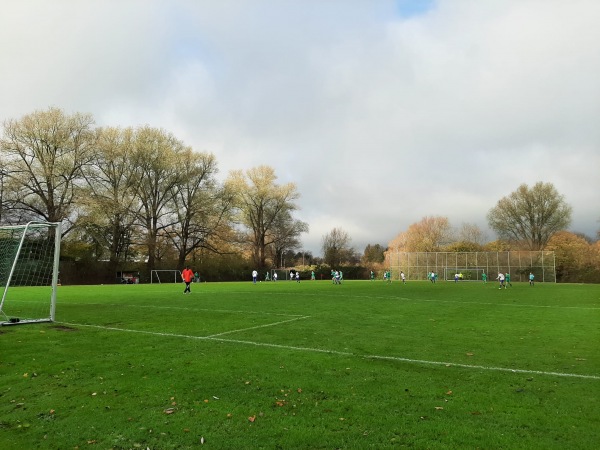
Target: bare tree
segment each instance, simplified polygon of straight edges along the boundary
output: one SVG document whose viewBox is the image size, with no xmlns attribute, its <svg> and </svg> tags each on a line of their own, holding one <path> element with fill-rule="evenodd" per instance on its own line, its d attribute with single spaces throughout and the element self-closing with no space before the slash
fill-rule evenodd
<svg viewBox="0 0 600 450">
<path fill-rule="evenodd" d="M 178 253 L 178 268 L 183 268 L 186 258 L 196 250 L 203 248 L 216 253 L 221 251 L 214 245 L 222 241 L 221 231 L 230 229 L 232 217 L 234 196 L 226 189 L 217 183 L 215 176 L 218 171 L 215 157 L 211 154 L 199 153 L 186 149 L 180 156 L 180 163 L 182 179 L 180 183 L 173 188 L 173 200 L 176 219 L 170 227 L 166 228 L 166 232 Z"/>
<path fill-rule="evenodd" d="M 127 259 L 132 241 L 133 227 L 135 219 L 135 214 L 139 207 L 139 202 L 134 194 L 137 177 L 132 163 L 134 146 L 134 131 L 130 128 L 125 129 L 115 128 L 98 129 L 98 139 L 92 163 L 84 172 L 87 183 L 80 201 L 82 212 L 78 222 L 78 226 L 96 246 L 99 250 L 97 256 L 100 257 L 103 250 L 108 251 L 110 261 L 115 264 Z"/>
<path fill-rule="evenodd" d="M 3 190 L 10 195 L 12 214 L 21 220 L 43 220 L 53 222 L 63 222 L 63 235 L 68 233 L 72 228 L 77 212 L 75 201 L 83 180 L 82 171 L 92 158 L 95 136 L 92 126 L 94 122 L 91 115 L 77 113 L 69 116 L 56 107 L 43 111 L 37 111 L 24 116 L 18 120 L 8 120 L 4 122 L 4 135 L 0 142 L 0 149 L 2 153 L 6 171 L 6 185 Z"/>
<path fill-rule="evenodd" d="M 184 149 L 184 145 L 171 134 L 159 129 L 148 127 L 143 127 L 136 130 L 135 134 L 132 164 L 135 170 L 134 194 L 140 203 L 140 207 L 136 214 L 136 223 L 145 231 L 144 244 L 147 250 L 147 266 L 149 270 L 153 270 L 155 266 L 157 257 L 160 257 L 158 243 L 166 240 L 166 235 L 159 238 L 159 234 L 166 234 L 165 230 L 172 226 L 175 222 L 173 199 L 173 192 L 183 179 L 180 165 L 182 161 L 180 156 Z"/>
<path fill-rule="evenodd" d="M 264 268 L 266 264 L 267 250 L 275 241 L 278 235 L 276 231 L 281 219 L 286 217 L 297 209 L 294 201 L 300 198 L 294 183 L 279 185 L 275 183 L 277 178 L 273 169 L 268 166 L 260 166 L 246 171 L 233 171 L 228 178 L 227 184 L 236 195 L 236 200 L 239 211 L 239 220 L 247 229 L 247 242 L 250 247 L 257 268 Z"/>
<path fill-rule="evenodd" d="M 485 234 L 480 227 L 475 224 L 469 223 L 463 223 L 458 233 L 458 241 L 462 242 L 475 244 L 479 245 L 483 245 L 487 241 Z"/>
<path fill-rule="evenodd" d="M 272 257 L 274 262 L 281 261 L 284 253 L 289 252 L 293 252 L 301 247 L 300 235 L 309 231 L 309 224 L 293 218 L 290 212 L 288 212 L 280 215 L 275 222 L 271 234 L 272 247 L 273 251 Z"/>
<path fill-rule="evenodd" d="M 348 233 L 341 228 L 335 227 L 329 233 L 323 236 L 322 241 L 322 247 L 323 257 L 326 264 L 333 268 L 347 262 L 352 257 L 354 250 L 350 247 L 351 239 Z"/>
<path fill-rule="evenodd" d="M 487 217 L 491 228 L 496 231 L 499 237 L 514 241 L 522 241 L 530 250 L 542 250 L 552 235 L 557 232 L 565 229 L 570 225 L 572 209 L 551 183 L 538 182 L 531 188 L 524 184 L 508 196 L 500 199 L 495 207 L 490 210 Z"/>
</svg>

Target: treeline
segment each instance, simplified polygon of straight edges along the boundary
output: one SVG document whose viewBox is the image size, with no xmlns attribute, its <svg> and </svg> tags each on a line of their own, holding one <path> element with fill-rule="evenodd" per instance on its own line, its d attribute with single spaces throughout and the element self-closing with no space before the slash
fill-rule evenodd
<svg viewBox="0 0 600 450">
<path fill-rule="evenodd" d="M 585 236 L 565 231 L 571 222 L 571 208 L 551 184 L 540 182 L 531 187 L 522 185 L 491 208 L 487 216 L 490 226 L 500 238 L 490 243 L 476 225 L 464 224 L 456 231 L 445 217 L 427 217 L 412 225 L 385 246 L 377 244 L 367 246 L 362 254 L 350 246 L 350 236 L 340 227 L 323 236 L 322 259 L 301 251 L 301 234 L 308 231 L 309 225 L 295 217 L 299 195 L 295 183 L 278 184 L 274 170 L 268 166 L 232 171 L 222 183 L 217 179 L 218 165 L 214 154 L 194 150 L 166 130 L 145 126 L 135 128 L 97 127 L 91 114 L 67 114 L 56 107 L 4 121 L 0 145 L 0 224 L 19 224 L 37 220 L 61 223 L 63 232 L 61 275 L 64 282 L 81 283 L 110 282 L 119 271 L 136 271 L 144 282 L 153 269 L 181 269 L 188 263 L 212 281 L 244 280 L 253 269 L 261 271 L 274 267 L 297 267 L 306 276 L 313 270 L 326 277 L 331 268 L 342 269 L 349 278 L 364 278 L 371 270 L 384 271 L 386 250 L 425 251 L 555 250 L 558 281 L 581 282 L 600 282 L 600 244 Z"/>
<path fill-rule="evenodd" d="M 92 265 L 109 274 L 135 266 L 146 273 L 161 267 L 180 269 L 188 262 L 200 265 L 209 260 L 217 266 L 230 267 L 232 260 L 243 261 L 249 266 L 264 268 L 281 259 L 284 253 L 295 250 L 300 246 L 299 236 L 308 230 L 308 225 L 294 217 L 299 194 L 294 183 L 278 184 L 274 170 L 267 166 L 232 172 L 223 183 L 217 180 L 218 166 L 213 154 L 196 151 L 167 131 L 147 126 L 134 128 L 96 127 L 92 115 L 76 113 L 69 115 L 56 107 L 4 121 L 0 147 L 0 224 L 14 224 L 37 220 L 62 223 L 63 236 L 62 255 L 64 261 L 78 261 L 81 268 Z"/>
<path fill-rule="evenodd" d="M 457 229 L 452 227 L 447 217 L 426 217 L 410 226 L 388 243 L 387 251 L 420 252 L 485 252 L 531 250 L 546 250 L 555 252 L 557 282 L 600 283 L 600 240 L 595 240 L 588 236 L 560 229 L 539 229 L 543 224 L 543 220 L 531 220 L 530 236 L 520 235 L 517 230 L 527 233 L 527 221 L 520 219 L 514 208 L 510 209 L 514 218 L 514 230 L 510 228 L 510 221 L 506 221 L 503 226 L 507 231 L 503 234 L 497 231 L 503 238 L 489 242 L 484 234 L 475 224 L 463 224 Z M 543 214 L 550 222 L 551 227 L 556 223 L 544 210 L 540 213 L 539 209 L 548 205 L 548 198 L 540 200 L 537 206 L 535 199 L 530 199 L 527 203 L 529 209 L 523 208 L 521 214 L 536 219 L 538 214 Z M 567 213 L 570 209 L 562 207 L 563 220 L 562 226 L 570 220 Z"/>
</svg>

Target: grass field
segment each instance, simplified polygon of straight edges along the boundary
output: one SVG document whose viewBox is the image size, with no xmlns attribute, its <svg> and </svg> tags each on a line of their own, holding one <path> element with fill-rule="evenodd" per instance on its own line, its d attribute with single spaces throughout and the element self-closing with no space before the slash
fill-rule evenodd
<svg viewBox="0 0 600 450">
<path fill-rule="evenodd" d="M 321 281 L 265 283 L 205 283 L 192 285 L 192 295 L 182 295 L 183 285 L 60 286 L 56 323 L 0 327 L 0 449 L 210 449 L 355 449 L 396 447 L 443 449 L 597 449 L 600 445 L 600 286 L 514 283 L 514 287 L 499 291 L 495 283 L 410 282 L 406 284 L 349 280 L 340 286 Z M 27 290 L 13 290 L 14 303 L 26 302 Z"/>
</svg>

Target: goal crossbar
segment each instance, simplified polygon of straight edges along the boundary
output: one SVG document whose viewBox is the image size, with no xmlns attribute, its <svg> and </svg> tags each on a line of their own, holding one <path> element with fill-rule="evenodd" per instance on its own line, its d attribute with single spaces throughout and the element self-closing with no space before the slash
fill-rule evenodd
<svg viewBox="0 0 600 450">
<path fill-rule="evenodd" d="M 172 283 L 178 283 L 183 281 L 180 270 L 170 269 L 155 269 L 151 271 L 151 284 Z"/>
</svg>

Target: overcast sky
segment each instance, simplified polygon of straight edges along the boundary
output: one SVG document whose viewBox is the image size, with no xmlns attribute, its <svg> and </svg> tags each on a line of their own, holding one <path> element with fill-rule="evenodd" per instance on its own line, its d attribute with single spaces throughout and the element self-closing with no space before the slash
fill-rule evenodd
<svg viewBox="0 0 600 450">
<path fill-rule="evenodd" d="M 98 125 L 127 126 L 149 125 L 166 129 L 196 150 L 216 154 L 222 180 L 233 169 L 246 169 L 266 164 L 274 167 L 279 183 L 295 182 L 301 197 L 296 217 L 310 224 L 310 233 L 303 235 L 304 250 L 320 256 L 322 237 L 336 227 L 346 230 L 360 254 L 368 243 L 386 245 L 391 239 L 425 216 L 446 216 L 457 229 L 463 222 L 478 224 L 492 241 L 496 236 L 488 229 L 486 215 L 499 199 L 514 191 L 521 183 L 551 182 L 573 208 L 572 230 L 593 236 L 600 227 L 600 3 L 596 0 L 178 0 L 9 0 L 3 3 L 0 19 L 0 120 L 13 119 L 54 105 L 68 113 L 91 113 Z"/>
</svg>

